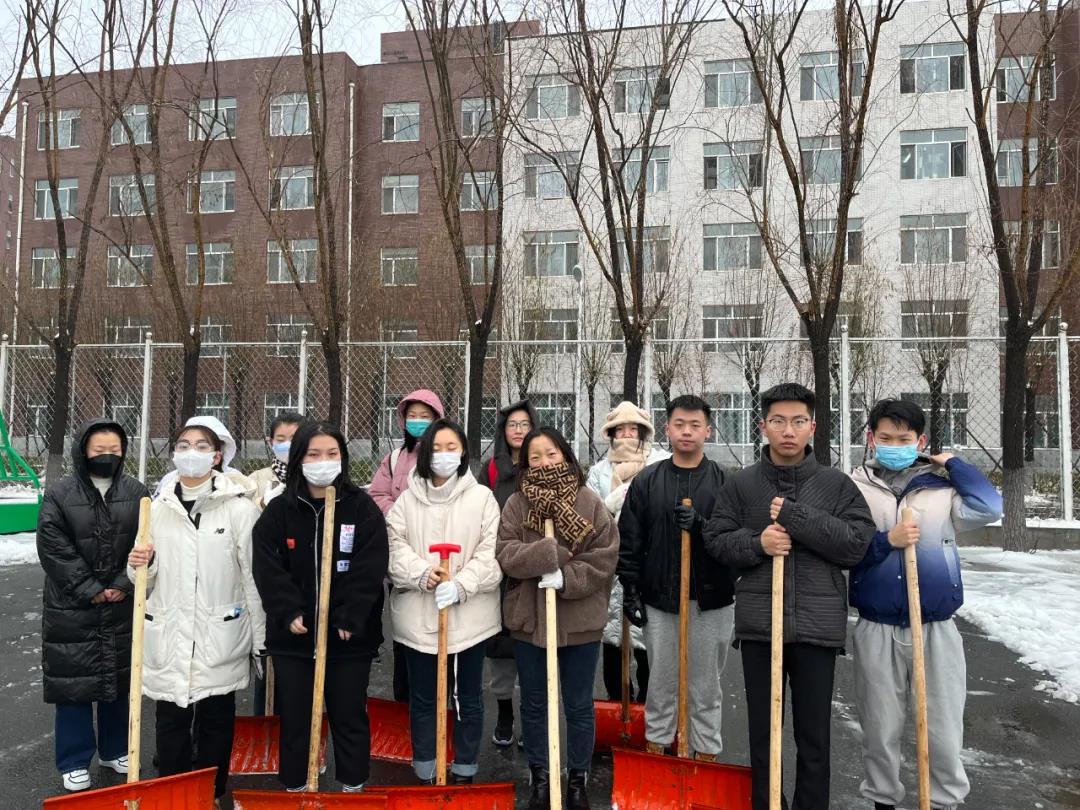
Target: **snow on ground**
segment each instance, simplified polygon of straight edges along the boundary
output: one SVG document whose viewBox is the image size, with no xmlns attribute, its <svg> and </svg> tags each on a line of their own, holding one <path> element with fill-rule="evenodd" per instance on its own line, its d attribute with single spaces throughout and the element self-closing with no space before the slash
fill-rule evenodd
<svg viewBox="0 0 1080 810">
<path fill-rule="evenodd" d="M 1035 687 L 1058 699 L 1074 703 L 1080 702 L 1080 585 L 1080 551 L 1040 551 L 1034 554 L 1006 552 L 996 548 L 961 547 L 964 572 L 965 603 L 959 612 L 962 617 L 980 627 L 991 639 L 1001 643 L 1018 654 L 1022 663 L 1049 676 Z"/>
<path fill-rule="evenodd" d="M 0 566 L 31 563 L 36 563 L 38 559 L 35 538 L 35 533 L 31 532 L 12 534 L 0 535 Z"/>
</svg>

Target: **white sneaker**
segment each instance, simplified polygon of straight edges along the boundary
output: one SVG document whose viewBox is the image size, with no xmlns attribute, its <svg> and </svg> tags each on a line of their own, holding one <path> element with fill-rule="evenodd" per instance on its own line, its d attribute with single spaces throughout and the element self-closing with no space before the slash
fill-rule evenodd
<svg viewBox="0 0 1080 810">
<path fill-rule="evenodd" d="M 363 793 L 365 782 L 357 785 L 350 785 L 342 784 L 342 793 Z"/>
<path fill-rule="evenodd" d="M 286 788 L 286 792 L 293 793 L 303 793 L 307 792 L 307 784 L 301 786 L 292 788 Z"/>
<path fill-rule="evenodd" d="M 128 755 L 122 755 L 114 759 L 108 760 L 100 760 L 98 764 L 102 767 L 108 768 L 119 774 L 128 774 L 129 770 L 128 759 Z"/>
<path fill-rule="evenodd" d="M 75 792 L 85 790 L 91 787 L 91 779 L 88 769 L 77 769 L 63 774 L 63 784 L 65 789 L 71 792 Z"/>
</svg>

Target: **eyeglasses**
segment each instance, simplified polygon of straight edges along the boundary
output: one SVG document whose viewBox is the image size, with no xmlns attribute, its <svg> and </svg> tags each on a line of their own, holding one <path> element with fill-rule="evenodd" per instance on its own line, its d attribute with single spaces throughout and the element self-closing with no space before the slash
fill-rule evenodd
<svg viewBox="0 0 1080 810">
<path fill-rule="evenodd" d="M 507 429 L 514 430 L 525 430 L 527 431 L 531 429 L 531 421 L 510 421 L 506 423 Z"/>
<path fill-rule="evenodd" d="M 178 452 L 186 452 L 193 449 L 199 452 L 212 452 L 214 449 L 211 443 L 207 441 L 199 441 L 193 444 L 186 441 L 181 441 L 176 443 L 174 449 Z"/>
<path fill-rule="evenodd" d="M 781 430 L 789 425 L 794 429 L 801 430 L 810 426 L 812 422 L 811 418 L 803 417 L 795 417 L 791 419 L 787 419 L 782 417 L 771 417 L 765 421 L 770 428 Z"/>
</svg>

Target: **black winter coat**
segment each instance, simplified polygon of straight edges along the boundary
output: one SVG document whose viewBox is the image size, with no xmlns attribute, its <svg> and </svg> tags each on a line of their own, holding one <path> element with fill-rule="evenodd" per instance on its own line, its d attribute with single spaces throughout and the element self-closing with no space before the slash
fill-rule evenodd
<svg viewBox="0 0 1080 810">
<path fill-rule="evenodd" d="M 761 545 L 761 533 L 770 523 L 770 503 L 778 495 L 785 499 L 777 522 L 788 530 L 793 542 L 784 567 L 784 641 L 839 648 L 845 645 L 847 624 L 847 589 L 843 570 L 860 563 L 876 530 L 870 511 L 856 484 L 839 470 L 820 466 L 811 453 L 796 466 L 774 466 L 766 449 L 760 461 L 731 475 L 720 492 L 705 531 L 705 542 L 710 554 L 737 569 L 740 576 L 736 584 L 735 640 L 771 641 L 771 606 L 772 564 Z"/>
<path fill-rule="evenodd" d="M 138 533 L 139 500 L 149 494 L 144 484 L 118 470 L 104 499 L 92 483 L 86 468 L 85 443 L 92 428 L 107 427 L 120 435 L 125 456 L 128 442 L 122 426 L 101 418 L 84 424 L 72 440 L 73 473 L 48 487 L 40 511 L 36 537 L 39 560 L 45 572 L 42 623 L 42 661 L 45 703 L 109 702 L 125 697 L 128 693 L 131 644 L 132 585 L 126 574 L 127 557 Z M 91 599 L 107 588 L 119 589 L 129 596 L 120 602 L 91 603 Z"/>
<path fill-rule="evenodd" d="M 617 574 L 625 590 L 637 589 L 646 604 L 668 613 L 679 613 L 681 542 L 681 531 L 674 521 L 674 508 L 684 497 L 690 497 L 694 510 L 706 520 L 712 512 L 716 496 L 725 479 L 723 469 L 715 462 L 705 459 L 701 472 L 689 476 L 689 493 L 680 490 L 673 460 L 669 458 L 645 467 L 631 482 L 621 511 L 619 523 L 620 547 Z M 700 610 L 713 610 L 733 604 L 733 574 L 729 567 L 708 555 L 703 541 L 701 527 L 697 526 L 691 533 L 690 599 L 697 601 Z"/>
<path fill-rule="evenodd" d="M 266 615 L 266 649 L 270 654 L 313 658 L 320 565 L 322 549 L 324 503 L 307 496 L 296 498 L 286 492 L 270 501 L 254 526 L 252 538 L 253 573 Z M 368 494 L 350 484 L 338 490 L 336 508 L 327 654 L 329 660 L 375 656 L 382 641 L 383 582 L 388 570 L 388 540 L 384 516 Z M 294 635 L 288 627 L 296 617 L 302 617 L 308 633 Z M 350 641 L 341 641 L 337 629 L 351 631 Z"/>
</svg>

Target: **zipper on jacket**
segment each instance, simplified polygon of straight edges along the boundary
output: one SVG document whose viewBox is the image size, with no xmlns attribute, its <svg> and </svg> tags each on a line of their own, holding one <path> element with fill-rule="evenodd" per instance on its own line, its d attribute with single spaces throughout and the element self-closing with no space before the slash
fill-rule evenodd
<svg viewBox="0 0 1080 810">
<path fill-rule="evenodd" d="M 319 539 L 321 535 L 319 523 L 325 507 L 317 510 L 312 504 L 302 497 L 300 499 L 305 503 L 313 510 L 315 518 L 315 530 L 313 540 L 314 573 L 315 593 L 315 610 L 313 617 L 316 624 L 318 620 L 318 611 L 320 587 L 320 578 Z M 316 655 L 313 644 L 313 649 L 312 658 L 315 659 Z"/>
</svg>

